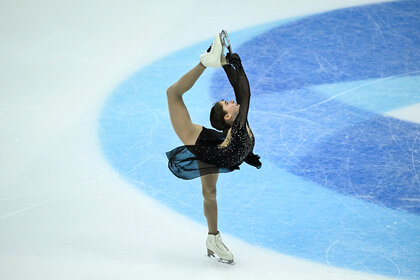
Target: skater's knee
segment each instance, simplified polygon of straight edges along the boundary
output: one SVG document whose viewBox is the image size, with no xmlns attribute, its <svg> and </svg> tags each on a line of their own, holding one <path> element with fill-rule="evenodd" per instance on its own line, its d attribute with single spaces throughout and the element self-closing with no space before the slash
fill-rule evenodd
<svg viewBox="0 0 420 280">
<path fill-rule="evenodd" d="M 176 96 L 176 87 L 173 85 L 169 87 L 166 91 L 167 96 L 170 97 Z"/>
<path fill-rule="evenodd" d="M 202 191 L 204 199 L 207 201 L 215 201 L 216 199 L 216 186 L 214 185 L 203 185 Z"/>
</svg>

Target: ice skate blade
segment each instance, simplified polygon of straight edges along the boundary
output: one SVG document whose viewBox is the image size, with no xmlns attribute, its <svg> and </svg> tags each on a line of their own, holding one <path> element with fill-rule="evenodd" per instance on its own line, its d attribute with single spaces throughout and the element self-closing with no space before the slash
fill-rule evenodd
<svg viewBox="0 0 420 280">
<path fill-rule="evenodd" d="M 216 257 L 212 251 L 208 250 L 207 255 L 207 257 L 211 259 L 212 260 L 222 263 L 227 264 L 233 265 L 236 263 L 233 260 L 229 261 L 230 260 L 225 260 L 219 257 Z"/>
<path fill-rule="evenodd" d="M 230 40 L 228 34 L 226 30 L 222 30 L 222 32 L 220 34 L 220 38 L 223 48 L 226 48 L 229 53 L 232 53 L 232 50 Z"/>
</svg>

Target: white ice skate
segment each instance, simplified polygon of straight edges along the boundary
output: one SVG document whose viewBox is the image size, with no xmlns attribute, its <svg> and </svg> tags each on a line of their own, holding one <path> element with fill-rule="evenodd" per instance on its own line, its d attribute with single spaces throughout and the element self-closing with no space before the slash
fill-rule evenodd
<svg viewBox="0 0 420 280">
<path fill-rule="evenodd" d="M 211 46 L 208 51 L 201 55 L 200 58 L 201 63 L 206 67 L 217 67 L 221 66 L 221 56 L 223 51 L 223 47 L 221 39 L 221 33 L 219 33 L 215 35 L 214 40 Z"/>
<path fill-rule="evenodd" d="M 222 240 L 219 232 L 217 235 L 211 234 L 209 234 L 206 243 L 207 249 L 207 253 L 208 257 L 215 259 L 221 262 L 230 264 L 234 264 L 234 257 L 233 255 L 225 245 Z M 215 255 L 216 253 L 217 257 Z"/>
</svg>

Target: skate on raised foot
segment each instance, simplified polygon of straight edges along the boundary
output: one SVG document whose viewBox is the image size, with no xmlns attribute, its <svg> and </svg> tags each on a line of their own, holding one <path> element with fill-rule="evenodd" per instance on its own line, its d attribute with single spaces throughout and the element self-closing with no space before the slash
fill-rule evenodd
<svg viewBox="0 0 420 280">
<path fill-rule="evenodd" d="M 229 264 L 234 264 L 234 257 L 233 255 L 222 241 L 220 233 L 215 234 L 209 234 L 206 242 L 207 250 L 207 256 L 213 259 L 215 259 L 221 262 Z"/>
<path fill-rule="evenodd" d="M 221 66 L 221 58 L 223 54 L 223 50 L 222 37 L 223 30 L 222 32 L 215 35 L 214 40 L 212 44 L 208 50 L 200 56 L 200 62 L 206 67 L 217 67 Z"/>
</svg>

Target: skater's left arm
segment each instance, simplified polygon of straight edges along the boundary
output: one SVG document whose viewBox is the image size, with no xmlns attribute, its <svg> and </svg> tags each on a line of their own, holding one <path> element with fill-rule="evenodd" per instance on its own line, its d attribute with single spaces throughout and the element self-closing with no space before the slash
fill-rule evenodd
<svg viewBox="0 0 420 280">
<path fill-rule="evenodd" d="M 226 58 L 229 64 L 223 66 L 227 76 L 234 90 L 235 95 L 237 103 L 240 104 L 239 114 L 241 125 L 246 123 L 249 106 L 250 98 L 250 91 L 249 82 L 245 72 L 242 65 L 239 55 L 235 54 L 228 54 Z"/>
</svg>

